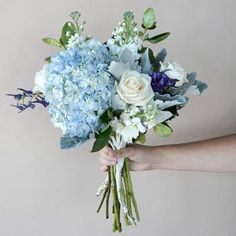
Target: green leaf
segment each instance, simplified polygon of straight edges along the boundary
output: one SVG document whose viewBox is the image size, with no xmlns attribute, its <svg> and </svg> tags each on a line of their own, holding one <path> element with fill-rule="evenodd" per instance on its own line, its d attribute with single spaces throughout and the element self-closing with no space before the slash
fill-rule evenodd
<svg viewBox="0 0 236 236">
<path fill-rule="evenodd" d="M 165 111 L 168 111 L 172 113 L 174 115 L 172 117 L 167 120 L 171 120 L 177 116 L 179 116 L 178 111 L 179 108 L 180 110 L 181 106 L 176 105 L 165 109 Z"/>
<path fill-rule="evenodd" d="M 138 137 L 137 136 L 137 141 L 138 141 L 143 144 L 145 144 L 146 140 L 146 137 L 144 133 L 140 133 Z"/>
<path fill-rule="evenodd" d="M 140 31 L 139 30 L 138 36 L 142 38 L 144 36 L 144 32 Z"/>
<path fill-rule="evenodd" d="M 144 41 L 148 39 L 149 38 L 149 34 L 146 34 L 143 39 Z"/>
<path fill-rule="evenodd" d="M 112 132 L 112 128 L 109 126 L 106 130 L 100 133 L 95 135 L 96 140 L 95 141 L 92 148 L 91 152 L 96 152 L 100 150 L 105 147 L 108 143 Z"/>
<path fill-rule="evenodd" d="M 155 63 L 156 60 L 153 52 L 149 47 L 148 53 L 149 51 L 149 59 L 151 63 Z"/>
<path fill-rule="evenodd" d="M 63 27 L 60 40 L 61 44 L 65 47 L 66 47 L 71 36 L 72 36 L 77 32 L 76 27 L 73 22 L 69 21 L 68 22 L 67 21 Z"/>
<path fill-rule="evenodd" d="M 142 26 L 144 29 L 154 29 L 156 26 L 156 22 L 155 13 L 153 8 L 148 8 L 144 13 L 143 19 Z"/>
<path fill-rule="evenodd" d="M 108 108 L 100 117 L 101 121 L 105 124 L 106 124 L 112 119 L 113 115 L 113 109 L 112 108 Z"/>
<path fill-rule="evenodd" d="M 171 127 L 168 126 L 167 123 L 163 124 L 164 123 L 159 123 L 161 124 L 157 124 L 153 129 L 155 133 L 163 137 L 167 137 L 171 135 L 173 131 L 171 128 Z"/>
<path fill-rule="evenodd" d="M 149 42 L 154 44 L 162 41 L 167 38 L 170 34 L 170 32 L 166 32 L 152 37 L 150 38 L 145 39 L 148 41 L 149 41 Z"/>
<path fill-rule="evenodd" d="M 44 59 L 47 63 L 50 63 L 51 61 L 51 57 L 48 57 Z"/>
<path fill-rule="evenodd" d="M 52 38 L 45 38 L 41 39 L 44 40 L 42 41 L 49 45 L 57 47 L 62 47 L 61 43 L 57 40 Z"/>
</svg>

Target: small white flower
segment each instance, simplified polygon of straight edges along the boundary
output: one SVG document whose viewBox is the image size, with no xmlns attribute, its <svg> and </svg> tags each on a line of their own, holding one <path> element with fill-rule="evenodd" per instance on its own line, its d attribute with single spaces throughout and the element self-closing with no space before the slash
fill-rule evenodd
<svg viewBox="0 0 236 236">
<path fill-rule="evenodd" d="M 151 77 L 146 74 L 142 74 L 137 72 L 138 71 L 133 71 L 127 70 L 122 76 L 120 81 L 117 87 L 117 91 L 120 96 L 125 102 L 129 104 L 133 104 L 137 106 L 142 106 L 149 102 L 153 97 L 154 95 L 153 91 L 150 84 L 151 78 Z"/>
<path fill-rule="evenodd" d="M 127 114 L 130 116 L 136 116 L 137 114 L 137 113 L 141 112 L 141 111 L 140 107 L 138 107 L 134 105 L 130 105 L 127 110 Z"/>
<path fill-rule="evenodd" d="M 136 116 L 138 112 L 140 112 L 139 108 L 132 105 L 128 107 L 126 107 L 120 116 L 118 120 L 116 116 L 111 122 L 111 125 L 113 129 L 118 134 L 121 136 L 125 143 L 133 143 L 133 140 L 137 138 L 138 137 L 140 133 L 144 133 L 147 131 L 147 127 L 143 124 L 142 120 L 140 117 Z"/>
<path fill-rule="evenodd" d="M 164 64 L 161 62 L 160 61 L 161 66 L 160 71 L 168 70 L 164 73 L 171 79 L 176 79 L 178 80 L 175 85 L 178 87 L 182 86 L 184 84 L 182 83 L 188 82 L 187 75 L 187 73 L 183 67 L 176 62 L 174 60 L 173 62 L 169 62 Z"/>
<path fill-rule="evenodd" d="M 140 133 L 145 133 L 146 132 L 146 128 L 142 123 L 140 118 L 136 117 L 135 117 L 133 118 L 132 119 L 132 123 L 135 124 L 135 125 L 138 129 Z"/>
<path fill-rule="evenodd" d="M 138 130 L 137 126 L 131 125 L 133 126 L 129 126 L 124 129 L 123 130 L 122 134 L 123 140 L 127 143 L 133 143 L 133 139 L 136 139 L 137 138 L 139 134 L 139 130 Z"/>
<path fill-rule="evenodd" d="M 67 48 L 72 48 L 76 46 L 80 46 L 85 45 L 84 40 L 84 38 L 77 33 L 76 34 L 71 36 L 68 41 Z"/>
<path fill-rule="evenodd" d="M 122 122 L 116 121 L 116 124 L 113 123 L 113 127 L 115 128 L 117 134 L 120 134 L 125 143 L 131 143 L 134 141 L 132 140 L 137 138 L 139 134 L 139 130 L 137 126 L 132 124 L 131 120 L 126 120 L 125 124 L 120 123 Z"/>
<path fill-rule="evenodd" d="M 44 93 L 44 86 L 47 79 L 47 70 L 48 66 L 46 63 L 43 67 L 43 69 L 36 73 L 35 76 L 35 85 L 33 90 L 34 94 L 36 92 L 40 92 Z"/>
</svg>

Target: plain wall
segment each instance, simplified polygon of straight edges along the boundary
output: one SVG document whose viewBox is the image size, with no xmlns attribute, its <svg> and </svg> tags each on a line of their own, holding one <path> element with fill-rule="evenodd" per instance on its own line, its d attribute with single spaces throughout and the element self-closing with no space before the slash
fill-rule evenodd
<svg viewBox="0 0 236 236">
<path fill-rule="evenodd" d="M 145 9 L 151 6 L 156 9 L 158 32 L 170 31 L 172 36 L 164 42 L 152 47 L 156 52 L 165 46 L 168 50 L 170 59 L 174 59 L 190 71 L 198 71 L 198 79 L 208 82 L 209 88 L 201 97 L 194 97 L 171 124 L 175 133 L 169 138 L 160 138 L 152 134 L 149 135 L 148 144 L 155 145 L 193 141 L 232 133 L 236 133 L 236 111 L 235 107 L 236 95 L 235 57 L 236 49 L 235 39 L 236 35 L 236 0 L 201 0 L 195 1 L 191 0 L 144 0 L 135 1 L 127 0 L 101 0 L 97 1 L 81 0 L 53 1 L 46 0 L 34 1 L 30 0 L 12 1 L 0 0 L 0 140 L 0 236 L 46 236 L 111 235 L 112 220 L 104 220 L 104 214 L 96 215 L 96 209 L 99 202 L 95 195 L 98 186 L 106 176 L 99 171 L 99 165 L 96 154 L 90 154 L 92 142 L 87 143 L 79 148 L 65 151 L 59 149 L 60 130 L 53 128 L 46 110 L 40 107 L 20 114 L 9 105 L 12 101 L 5 93 L 14 92 L 17 87 L 32 88 L 34 75 L 43 65 L 43 59 L 56 51 L 41 42 L 41 38 L 48 36 L 58 38 L 62 26 L 67 19 L 70 11 L 78 9 L 82 14 L 82 19 L 87 21 L 86 32 L 103 41 L 109 37 L 113 29 L 120 20 L 125 9 L 133 10 L 139 23 Z M 122 235 L 137 236 L 149 235 L 170 236 L 236 236 L 236 174 L 224 174 L 193 172 L 160 171 L 132 173 L 142 221 L 137 227 L 124 227 Z"/>
</svg>

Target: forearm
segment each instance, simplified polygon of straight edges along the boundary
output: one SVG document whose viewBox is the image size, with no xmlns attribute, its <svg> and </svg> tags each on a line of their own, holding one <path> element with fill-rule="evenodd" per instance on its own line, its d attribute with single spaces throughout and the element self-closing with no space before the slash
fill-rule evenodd
<svg viewBox="0 0 236 236">
<path fill-rule="evenodd" d="M 152 152 L 151 169 L 183 170 L 194 171 L 202 171 L 225 172 L 236 172 L 236 135 L 231 135 L 229 136 L 221 137 L 203 141 L 195 142 L 184 144 L 168 145 L 164 146 L 153 147 L 151 151 Z"/>
</svg>

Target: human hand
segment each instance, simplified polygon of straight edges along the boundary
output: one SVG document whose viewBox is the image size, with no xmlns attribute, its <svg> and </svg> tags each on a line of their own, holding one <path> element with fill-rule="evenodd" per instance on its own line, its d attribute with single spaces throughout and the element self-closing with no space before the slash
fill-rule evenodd
<svg viewBox="0 0 236 236">
<path fill-rule="evenodd" d="M 152 161 L 154 153 L 153 152 L 153 147 L 149 146 L 134 144 L 127 147 L 125 148 L 120 150 L 116 150 L 116 151 L 111 148 L 107 146 L 100 151 L 99 153 L 99 157 L 101 165 L 101 171 L 106 171 L 108 166 L 116 165 L 119 158 L 123 158 L 127 157 L 130 161 L 130 169 L 134 171 L 137 171 L 148 170 L 152 169 Z"/>
</svg>

